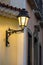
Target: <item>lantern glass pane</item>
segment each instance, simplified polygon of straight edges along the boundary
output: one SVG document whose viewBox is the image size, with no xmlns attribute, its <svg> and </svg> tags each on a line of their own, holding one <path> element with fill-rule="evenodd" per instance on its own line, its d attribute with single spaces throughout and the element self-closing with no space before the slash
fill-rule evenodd
<svg viewBox="0 0 43 65">
<path fill-rule="evenodd" d="M 25 26 L 25 17 L 21 17 L 21 25 L 24 26 Z"/>
<path fill-rule="evenodd" d="M 20 27 L 21 25 L 21 17 L 18 17 L 19 25 Z"/>
<path fill-rule="evenodd" d="M 29 18 L 27 17 L 18 17 L 19 25 L 20 26 L 24 26 L 22 27 L 27 26 Z"/>
<path fill-rule="evenodd" d="M 27 16 L 25 20 L 27 20 L 25 22 L 25 26 L 27 26 L 29 18 Z"/>
</svg>

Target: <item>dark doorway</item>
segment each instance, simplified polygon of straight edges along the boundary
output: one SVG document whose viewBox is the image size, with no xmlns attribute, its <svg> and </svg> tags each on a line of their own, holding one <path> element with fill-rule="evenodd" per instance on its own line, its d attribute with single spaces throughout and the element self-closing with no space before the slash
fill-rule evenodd
<svg viewBox="0 0 43 65">
<path fill-rule="evenodd" d="M 41 65 L 41 44 L 39 47 L 39 65 Z"/>
<path fill-rule="evenodd" d="M 41 45 L 38 45 L 38 41 L 37 37 L 34 37 L 34 65 L 38 65 L 38 59 L 39 61 L 39 65 L 41 65 L 41 52 L 42 48 L 41 50 Z M 39 59 L 38 56 L 39 55 Z M 38 49 L 39 47 L 39 50 Z M 39 54 L 38 53 L 39 51 Z"/>
<path fill-rule="evenodd" d="M 32 65 L 32 37 L 30 33 L 28 31 L 28 65 Z"/>
<path fill-rule="evenodd" d="M 34 37 L 34 65 L 38 65 L 38 41 L 37 37 Z"/>
</svg>

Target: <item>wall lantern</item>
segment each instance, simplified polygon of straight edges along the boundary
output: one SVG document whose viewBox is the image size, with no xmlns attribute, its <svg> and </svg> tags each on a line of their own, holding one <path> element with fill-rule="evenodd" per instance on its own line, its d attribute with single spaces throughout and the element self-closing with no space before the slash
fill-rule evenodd
<svg viewBox="0 0 43 65">
<path fill-rule="evenodd" d="M 18 32 L 23 32 L 24 29 L 27 25 L 29 18 L 30 18 L 27 11 L 24 9 L 22 9 L 18 15 L 17 17 L 19 22 L 19 26 L 21 27 L 21 30 L 15 30 L 8 28 L 10 29 L 6 30 L 6 47 L 10 46 L 9 45 L 9 43 L 8 39 L 11 34 Z"/>
<path fill-rule="evenodd" d="M 19 26 L 24 29 L 24 27 L 26 27 L 28 23 L 30 17 L 29 16 L 28 11 L 27 11 L 24 9 L 22 9 L 18 15 L 17 18 L 18 16 Z"/>
</svg>

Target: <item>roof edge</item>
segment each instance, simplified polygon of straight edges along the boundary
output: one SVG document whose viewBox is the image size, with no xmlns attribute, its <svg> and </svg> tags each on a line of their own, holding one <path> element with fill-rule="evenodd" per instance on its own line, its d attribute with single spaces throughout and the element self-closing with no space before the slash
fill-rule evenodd
<svg viewBox="0 0 43 65">
<path fill-rule="evenodd" d="M 5 3 L 1 3 L 0 1 L 0 7 L 5 7 L 5 8 L 17 11 L 21 11 L 23 9 L 15 7 L 14 7 L 7 4 L 7 6 Z"/>
</svg>

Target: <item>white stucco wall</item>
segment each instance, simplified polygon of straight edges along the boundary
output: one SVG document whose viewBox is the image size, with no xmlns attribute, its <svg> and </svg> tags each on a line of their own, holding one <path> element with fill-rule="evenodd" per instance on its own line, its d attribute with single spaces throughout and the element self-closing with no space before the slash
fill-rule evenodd
<svg viewBox="0 0 43 65">
<path fill-rule="evenodd" d="M 23 59 L 24 45 L 24 33 L 16 33 L 18 34 L 15 33 L 10 36 L 9 39 L 10 46 L 8 47 L 6 47 L 6 29 L 7 31 L 9 27 L 13 29 L 17 29 L 18 27 L 18 20 L 14 19 L 11 19 L 6 17 L 0 16 L 0 65 L 23 65 Z"/>
</svg>

